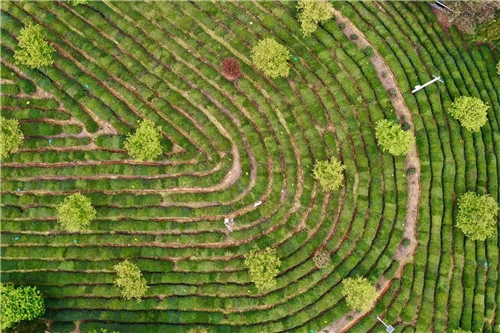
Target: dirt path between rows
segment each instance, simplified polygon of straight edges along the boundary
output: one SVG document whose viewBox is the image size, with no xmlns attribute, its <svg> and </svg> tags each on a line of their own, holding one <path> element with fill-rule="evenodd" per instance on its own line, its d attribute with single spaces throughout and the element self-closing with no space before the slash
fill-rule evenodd
<svg viewBox="0 0 500 333">
<path fill-rule="evenodd" d="M 403 237 L 409 241 L 409 245 L 403 246 L 401 243 L 393 259 L 399 262 L 399 266 L 394 278 L 400 278 L 405 265 L 408 261 L 412 259 L 417 247 L 417 232 L 418 210 L 420 199 L 421 190 L 420 185 L 420 163 L 416 143 L 406 157 L 406 170 L 413 168 L 416 172 L 407 175 L 407 185 L 408 197 L 406 207 L 406 212 Z M 355 35 L 359 38 L 352 40 L 360 49 L 370 46 L 373 50 L 373 55 L 370 59 L 382 84 L 387 91 L 391 90 L 396 92 L 389 95 L 396 114 L 401 123 L 405 122 L 408 123 L 413 134 L 415 134 L 414 126 L 412 120 L 411 114 L 406 105 L 393 73 L 385 62 L 383 58 L 372 45 L 368 41 L 362 32 L 357 29 L 352 22 L 351 22 L 338 11 L 334 9 L 333 12 L 336 18 L 336 24 L 345 23 L 343 33 L 347 36 Z M 337 321 L 332 323 L 320 331 L 326 333 L 335 333 L 346 332 L 365 316 L 372 312 L 373 306 L 369 311 L 363 312 L 358 312 L 352 311 L 345 315 Z M 389 280 L 382 276 L 377 283 L 379 290 L 378 301 L 390 287 L 392 279 Z"/>
</svg>

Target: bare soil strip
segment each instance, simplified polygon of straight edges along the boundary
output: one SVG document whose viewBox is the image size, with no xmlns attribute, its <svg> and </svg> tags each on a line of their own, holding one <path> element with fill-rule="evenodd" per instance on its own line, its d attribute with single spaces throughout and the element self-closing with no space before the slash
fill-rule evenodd
<svg viewBox="0 0 500 333">
<path fill-rule="evenodd" d="M 399 261 L 399 266 L 394 278 L 400 278 L 405 265 L 413 256 L 417 247 L 417 232 L 418 210 L 421 192 L 420 183 L 420 162 L 416 144 L 406 157 L 406 170 L 414 167 L 415 173 L 407 175 L 407 185 L 408 197 L 407 201 L 403 235 L 410 243 L 406 246 L 400 245 L 393 259 Z M 406 105 L 394 75 L 382 57 L 377 51 L 375 47 L 369 42 L 361 31 L 356 28 L 352 22 L 351 22 L 338 11 L 334 9 L 333 12 L 336 18 L 337 24 L 344 23 L 345 25 L 343 32 L 346 36 L 357 35 L 357 39 L 352 41 L 361 49 L 370 46 L 373 50 L 373 55 L 370 60 L 374 67 L 379 79 L 386 90 L 394 89 L 397 94 L 389 94 L 394 110 L 400 121 L 404 121 L 408 123 L 413 134 L 415 134 L 414 126 L 412 120 L 411 114 Z M 337 321 L 330 324 L 321 331 L 325 333 L 333 333 L 346 332 L 352 327 L 373 309 L 373 306 L 369 311 L 361 313 L 352 311 L 341 318 Z M 377 283 L 380 287 L 380 293 L 377 300 L 378 301 L 390 287 L 392 281 L 381 277 Z"/>
</svg>

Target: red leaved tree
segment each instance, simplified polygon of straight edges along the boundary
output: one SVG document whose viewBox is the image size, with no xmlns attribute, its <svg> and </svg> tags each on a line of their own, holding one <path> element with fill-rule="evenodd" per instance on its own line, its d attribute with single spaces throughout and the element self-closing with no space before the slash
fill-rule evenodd
<svg viewBox="0 0 500 333">
<path fill-rule="evenodd" d="M 242 76 L 240 65 L 237 59 L 231 58 L 227 58 L 223 60 L 222 65 L 222 73 L 225 78 L 231 81 L 235 80 L 240 77 Z"/>
</svg>

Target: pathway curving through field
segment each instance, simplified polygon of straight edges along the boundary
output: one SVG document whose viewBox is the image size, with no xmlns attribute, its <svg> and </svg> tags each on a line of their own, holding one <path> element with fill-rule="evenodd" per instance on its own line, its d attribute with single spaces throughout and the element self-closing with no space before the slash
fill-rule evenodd
<svg viewBox="0 0 500 333">
<path fill-rule="evenodd" d="M 393 258 L 400 263 L 394 278 L 400 278 L 405 265 L 412 257 L 415 253 L 417 246 L 417 233 L 418 211 L 420 200 L 420 162 L 416 143 L 406 157 L 406 170 L 411 169 L 415 169 L 415 173 L 407 173 L 408 180 L 407 185 L 408 197 L 406 207 L 406 212 L 404 226 L 404 239 L 408 240 L 409 244 L 405 246 L 401 243 Z M 360 30 L 349 20 L 334 8 L 333 11 L 337 24 L 345 24 L 343 31 L 345 35 L 349 37 L 353 35 L 358 37 L 352 41 L 361 49 L 371 47 L 373 50 L 373 55 L 370 60 L 374 67 L 381 83 L 387 91 L 395 91 L 395 94 L 390 94 L 391 102 L 394 107 L 395 112 L 401 122 L 407 122 L 410 126 L 411 131 L 415 136 L 415 130 L 410 111 L 406 105 L 393 73 L 383 58 Z M 346 332 L 356 324 L 363 317 L 372 312 L 375 303 L 370 311 L 359 313 L 355 311 L 351 311 L 339 320 L 325 327 L 322 331 L 331 333 Z M 377 288 L 379 291 L 379 296 L 377 300 L 381 298 L 385 292 L 389 289 L 392 279 L 385 279 L 383 276 L 377 283 Z"/>
</svg>

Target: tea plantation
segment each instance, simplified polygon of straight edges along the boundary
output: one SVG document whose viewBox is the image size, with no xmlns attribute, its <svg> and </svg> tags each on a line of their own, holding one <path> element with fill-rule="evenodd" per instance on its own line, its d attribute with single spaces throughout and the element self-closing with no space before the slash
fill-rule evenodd
<svg viewBox="0 0 500 333">
<path fill-rule="evenodd" d="M 76 6 L 69 2 L 1 1 L 1 117 L 17 120 L 24 137 L 18 151 L 1 160 L 1 282 L 8 285 L 38 287 L 45 303 L 44 319 L 50 332 L 89 332 L 103 328 L 111 332 L 188 332 L 201 327 L 207 332 L 255 333 L 286 332 L 386 332 L 376 315 L 398 332 L 451 332 L 458 328 L 472 332 L 500 332 L 499 221 L 495 214 L 494 235 L 483 241 L 468 239 L 456 225 L 458 198 L 470 191 L 500 201 L 500 79 L 496 67 L 500 59 L 499 49 L 470 42 L 453 26 L 445 31 L 426 2 L 332 2 L 333 19 L 320 23 L 316 31 L 305 37 L 297 18 L 296 1 L 145 1 L 92 1 Z M 35 69 L 17 62 L 15 56 L 21 30 L 29 23 L 40 26 L 46 41 L 54 47 L 53 64 Z M 288 76 L 270 78 L 253 63 L 252 48 L 265 38 L 272 38 L 288 50 Z M 161 155 L 153 160 L 135 160 L 124 146 L 145 118 L 161 128 Z M 57 210 L 66 198 L 78 193 L 90 199 L 96 217 L 82 231 L 68 231 L 61 227 Z M 245 254 L 271 248 L 280 260 L 274 285 L 267 289 L 257 289 L 246 263 Z M 487 105 L 487 122 L 476 132 L 469 131 L 446 112 L 459 96 L 477 97 Z M 414 136 L 408 155 L 393 156 L 379 145 L 374 128 L 383 119 L 395 122 Z M 127 260 L 137 266 L 148 284 L 142 299 L 124 299 L 116 284 L 115 266 Z M 376 300 L 363 311 L 350 310 L 343 293 L 343 279 L 364 277 L 376 288 Z M 313 171 L 316 162 L 333 158 L 343 164 L 341 187 L 325 192 Z M 229 58 L 240 67 L 241 76 L 223 76 L 222 61 Z M 413 94 L 414 87 L 432 80 L 434 75 L 442 79 Z"/>
</svg>

